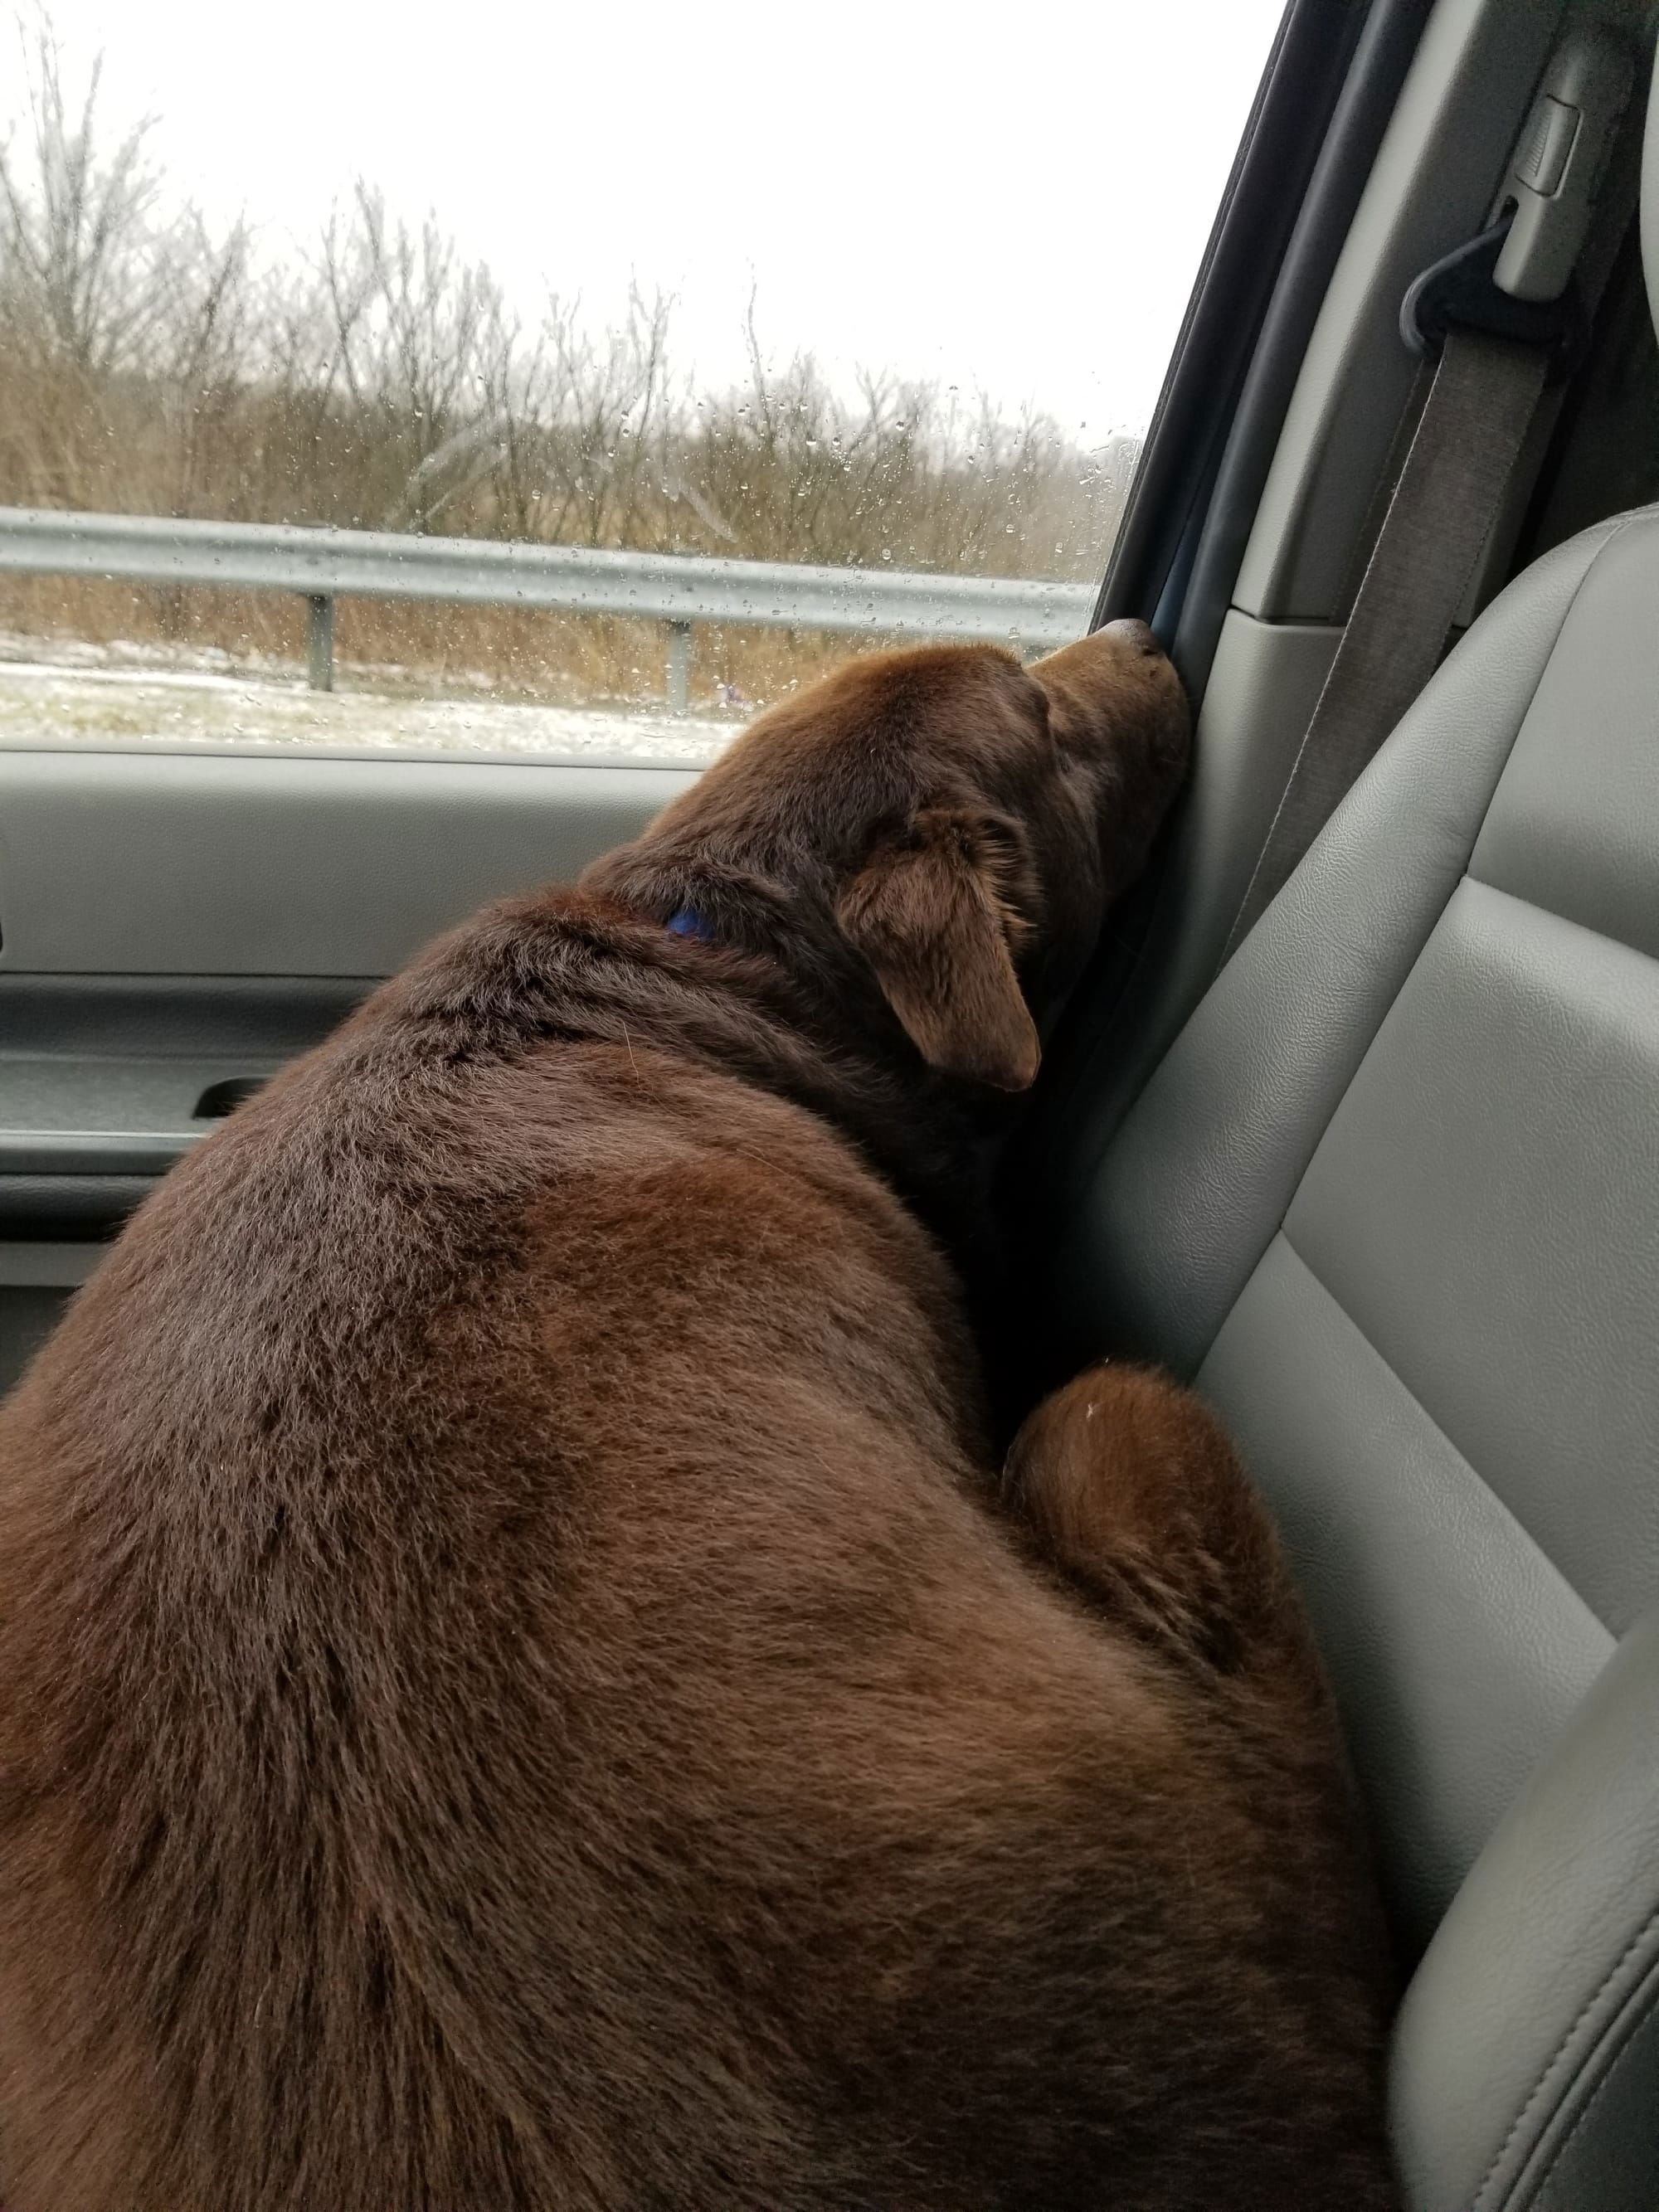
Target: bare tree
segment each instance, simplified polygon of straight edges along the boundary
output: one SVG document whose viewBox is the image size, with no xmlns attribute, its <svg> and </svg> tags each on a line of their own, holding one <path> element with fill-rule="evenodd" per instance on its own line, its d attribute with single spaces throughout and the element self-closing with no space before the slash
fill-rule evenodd
<svg viewBox="0 0 1659 2212">
<path fill-rule="evenodd" d="M 97 127 L 102 59 L 94 62 L 78 100 L 65 86 L 60 49 L 48 19 L 42 18 L 30 34 L 20 27 L 27 86 L 27 122 L 21 148 L 13 136 L 0 152 L 0 258 L 8 314 L 33 334 L 58 365 L 94 378 L 143 362 L 147 346 L 166 314 L 170 272 L 154 219 L 161 180 L 146 152 L 154 119 L 140 120 L 106 153 L 100 151 Z"/>
<path fill-rule="evenodd" d="M 648 298 L 631 285 L 623 323 L 596 339 L 580 320 L 580 302 L 549 301 L 547 334 L 556 382 L 546 451 L 546 480 L 555 503 L 545 535 L 556 541 L 571 538 L 592 545 L 639 543 L 652 538 L 653 479 L 660 491 L 663 442 L 672 407 L 667 368 L 667 340 L 672 302 L 660 292 Z"/>
</svg>

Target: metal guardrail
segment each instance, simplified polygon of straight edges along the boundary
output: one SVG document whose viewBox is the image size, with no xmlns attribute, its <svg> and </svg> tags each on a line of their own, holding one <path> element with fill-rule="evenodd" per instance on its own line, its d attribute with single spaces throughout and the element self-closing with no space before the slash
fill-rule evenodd
<svg viewBox="0 0 1659 2212">
<path fill-rule="evenodd" d="M 657 620 L 668 628 L 667 696 L 673 713 L 688 709 L 692 628 L 700 624 L 740 624 L 836 632 L 874 632 L 898 638 L 994 641 L 1027 651 L 1062 645 L 1086 631 L 1097 595 L 1093 586 L 697 557 L 353 531 L 0 507 L 0 571 L 72 575 L 153 585 L 294 592 L 308 601 L 308 675 L 313 689 L 332 690 L 334 600 L 351 597 L 503 605 Z"/>
</svg>

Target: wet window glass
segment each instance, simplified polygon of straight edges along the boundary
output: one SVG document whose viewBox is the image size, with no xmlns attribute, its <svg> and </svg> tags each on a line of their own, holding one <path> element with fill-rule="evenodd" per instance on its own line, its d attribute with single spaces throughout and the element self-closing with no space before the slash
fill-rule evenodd
<svg viewBox="0 0 1659 2212">
<path fill-rule="evenodd" d="M 1034 653 L 1085 627 L 1199 259 L 1279 17 L 1279 0 L 965 9 L 853 0 L 826 14 L 714 0 L 702 8 L 386 8 L 381 0 L 296 0 L 276 15 L 204 0 L 63 0 L 10 22 L 0 219 L 0 738 L 460 750 L 567 759 L 708 759 L 745 718 L 848 653 L 908 637 L 985 635 Z"/>
</svg>

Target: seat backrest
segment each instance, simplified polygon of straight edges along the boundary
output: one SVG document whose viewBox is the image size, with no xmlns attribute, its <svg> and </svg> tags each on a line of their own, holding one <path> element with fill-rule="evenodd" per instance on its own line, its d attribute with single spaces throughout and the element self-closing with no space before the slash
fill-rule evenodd
<svg viewBox="0 0 1659 2212">
<path fill-rule="evenodd" d="M 1067 1267 L 1067 1292 L 1096 1340 L 1154 1358 L 1194 1380 L 1229 1422 L 1286 1533 L 1344 1709 L 1403 1941 L 1419 1962 L 1399 2025 L 1396 2130 L 1413 2204 L 1447 2211 L 1651 2212 L 1659 2201 L 1659 509 L 1603 524 L 1537 563 L 1497 601 L 1444 665 L 1205 999 L 1087 1181 Z M 1659 161 L 1651 123 L 1644 217 L 1659 240 Z"/>
</svg>

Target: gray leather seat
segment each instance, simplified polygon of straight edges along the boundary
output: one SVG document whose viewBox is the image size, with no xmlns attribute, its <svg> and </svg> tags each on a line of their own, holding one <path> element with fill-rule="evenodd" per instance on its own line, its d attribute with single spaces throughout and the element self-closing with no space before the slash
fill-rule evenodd
<svg viewBox="0 0 1659 2212">
<path fill-rule="evenodd" d="M 1194 1382 L 1232 1426 L 1291 1544 L 1346 1713 L 1402 1938 L 1417 1966 L 1397 2028 L 1394 2113 L 1409 2202 L 1423 2212 L 1653 2212 L 1659 2204 L 1659 508 L 1601 525 L 1522 574 L 1460 645 L 1209 993 L 1103 1156 L 1082 1175 L 1065 1280 L 1094 1340 L 1157 1358 Z M 1644 199 L 1651 289 L 1659 253 L 1659 158 L 1651 121 Z"/>
</svg>

